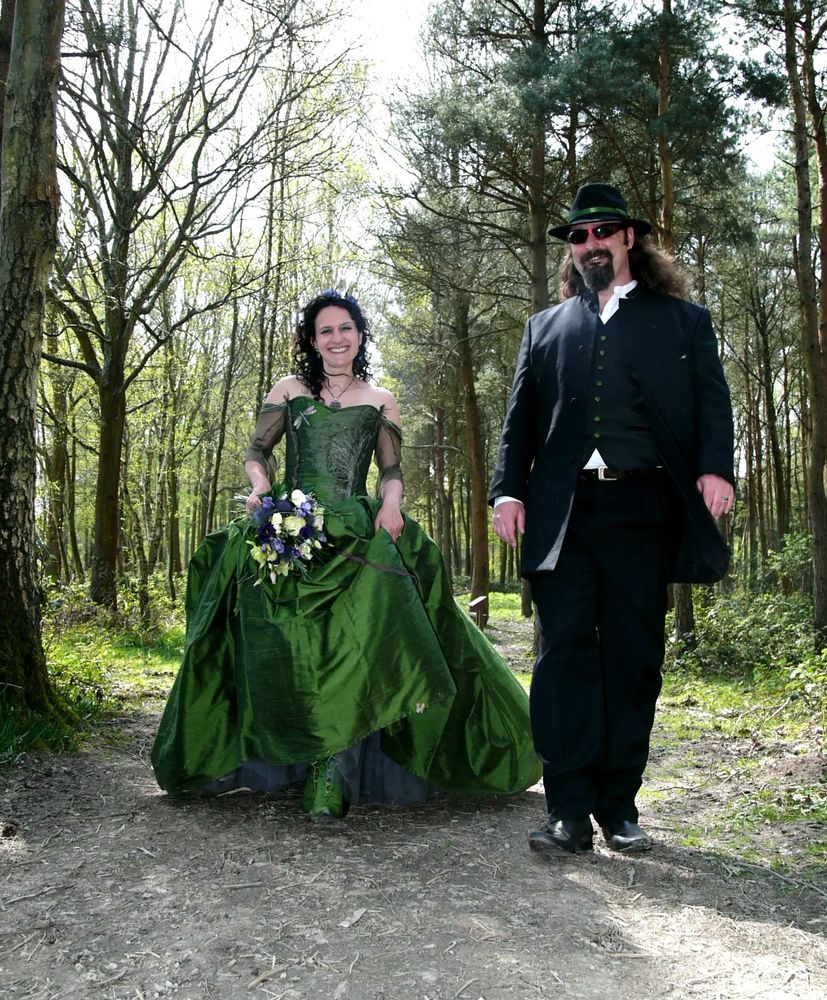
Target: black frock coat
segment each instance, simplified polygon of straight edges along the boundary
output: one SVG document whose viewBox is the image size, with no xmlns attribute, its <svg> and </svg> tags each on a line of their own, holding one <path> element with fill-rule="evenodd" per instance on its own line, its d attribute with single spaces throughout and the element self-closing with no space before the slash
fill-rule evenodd
<svg viewBox="0 0 827 1000">
<path fill-rule="evenodd" d="M 673 578 L 676 582 L 715 582 L 726 573 L 730 553 L 695 484 L 699 475 L 714 473 L 733 483 L 733 425 L 731 403 L 708 310 L 695 304 L 639 288 L 620 302 L 615 324 L 643 394 L 654 439 L 662 464 L 675 484 L 682 512 Z M 592 387 L 595 343 L 602 327 L 596 296 L 586 292 L 531 317 L 525 328 L 490 492 L 490 502 L 503 494 L 525 502 L 526 531 L 522 547 L 521 573 L 525 576 L 553 569 L 559 556 L 586 445 L 586 398 Z"/>
</svg>

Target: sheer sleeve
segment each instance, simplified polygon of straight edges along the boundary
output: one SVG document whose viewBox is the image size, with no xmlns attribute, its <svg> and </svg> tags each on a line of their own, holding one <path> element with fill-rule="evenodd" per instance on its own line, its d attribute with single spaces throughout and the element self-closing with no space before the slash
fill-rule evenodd
<svg viewBox="0 0 827 1000">
<path fill-rule="evenodd" d="M 259 415 L 250 445 L 245 455 L 245 461 L 256 461 L 266 469 L 268 461 L 276 444 L 281 440 L 285 429 L 287 408 L 286 404 L 275 404 L 265 403 Z"/>
<path fill-rule="evenodd" d="M 385 485 L 392 480 L 404 483 L 401 468 L 401 453 L 402 437 L 400 428 L 388 419 L 383 417 L 380 426 L 377 442 L 375 456 L 379 474 L 377 485 L 377 495 L 382 498 Z"/>
</svg>

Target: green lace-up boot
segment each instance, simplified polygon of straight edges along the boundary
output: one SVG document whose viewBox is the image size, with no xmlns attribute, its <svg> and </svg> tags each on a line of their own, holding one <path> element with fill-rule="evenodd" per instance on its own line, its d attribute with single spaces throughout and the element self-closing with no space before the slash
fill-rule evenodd
<svg viewBox="0 0 827 1000">
<path fill-rule="evenodd" d="M 324 822 L 345 818 L 349 805 L 343 796 L 335 756 L 322 761 L 313 762 L 309 767 L 303 794 L 303 807 L 313 820 Z"/>
</svg>

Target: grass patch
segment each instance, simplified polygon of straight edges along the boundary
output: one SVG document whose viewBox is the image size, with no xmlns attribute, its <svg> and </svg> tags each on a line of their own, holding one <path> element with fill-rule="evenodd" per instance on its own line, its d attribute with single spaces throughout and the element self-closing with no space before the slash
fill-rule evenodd
<svg viewBox="0 0 827 1000">
<path fill-rule="evenodd" d="M 699 848 L 703 847 L 705 842 L 705 831 L 699 828 L 685 828 L 675 831 L 678 833 L 680 845 L 684 847 Z"/>
<path fill-rule="evenodd" d="M 523 617 L 521 609 L 522 605 L 521 600 L 521 595 L 518 593 L 496 592 L 489 593 L 489 613 L 490 617 L 499 618 L 504 618 L 510 620 L 521 620 L 528 621 Z"/>
<path fill-rule="evenodd" d="M 827 838 L 812 841 L 806 845 L 805 850 L 808 855 L 818 864 L 823 865 L 827 870 Z"/>
<path fill-rule="evenodd" d="M 488 596 L 489 619 L 501 619 L 513 622 L 521 620 L 529 621 L 523 617 L 521 609 L 521 595 L 517 592 L 505 592 L 491 591 Z M 462 607 L 467 608 L 471 598 L 469 590 L 464 590 L 455 595 L 457 601 Z"/>
<path fill-rule="evenodd" d="M 806 699 L 769 680 L 751 682 L 741 678 L 715 676 L 699 677 L 681 673 L 667 673 L 659 703 L 658 726 L 670 735 L 684 739 L 696 739 L 709 730 L 733 737 L 774 738 L 796 739 L 810 728 L 812 719 Z"/>
<path fill-rule="evenodd" d="M 48 750 L 59 753 L 75 750 L 96 721 L 139 706 L 144 698 L 166 696 L 179 666 L 184 647 L 184 625 L 180 615 L 166 607 L 149 631 L 140 630 L 127 618 L 114 616 L 71 594 L 62 593 L 51 605 L 43 624 L 44 647 L 50 677 L 57 696 L 75 717 L 75 725 L 45 716 L 23 712 L 9 699 L 0 698 L 0 766 L 11 765 L 27 750 Z"/>
<path fill-rule="evenodd" d="M 95 714 L 119 711 L 138 702 L 144 697 L 166 693 L 179 666 L 183 650 L 183 626 L 176 621 L 161 629 L 149 640 L 131 631 L 121 632 L 88 624 L 75 625 L 50 642 L 47 648 L 47 657 L 51 676 L 58 691 L 74 705 L 79 702 L 85 708 L 78 714 L 87 718 Z"/>
<path fill-rule="evenodd" d="M 0 698 L 0 767 L 13 765 L 24 753 L 31 749 L 47 750 L 59 753 L 70 751 L 77 745 L 78 737 L 76 730 L 63 721 L 34 713 L 24 713 L 7 697 L 3 695 Z"/>
<path fill-rule="evenodd" d="M 724 812 L 722 817 L 724 821 L 737 822 L 754 828 L 767 823 L 789 823 L 803 821 L 827 825 L 827 785 L 821 784 L 810 785 L 785 789 L 759 789 L 732 802 Z"/>
<path fill-rule="evenodd" d="M 712 786 L 714 795 L 701 797 L 703 820 L 675 827 L 682 845 L 719 855 L 722 859 L 767 865 L 776 871 L 800 877 L 808 869 L 819 879 L 827 868 L 827 838 L 812 839 L 811 829 L 827 825 L 827 777 L 818 780 L 818 768 L 804 758 L 800 769 L 793 764 L 801 750 L 817 750 L 809 699 L 767 678 L 750 683 L 743 678 L 690 676 L 680 671 L 666 675 L 652 742 L 654 755 L 665 757 L 662 765 L 654 759 L 650 779 L 657 775 L 654 788 L 642 790 L 643 797 L 657 801 L 660 786 L 682 786 L 690 796 L 703 794 L 705 787 Z M 730 788 L 729 797 L 720 793 Z"/>
</svg>

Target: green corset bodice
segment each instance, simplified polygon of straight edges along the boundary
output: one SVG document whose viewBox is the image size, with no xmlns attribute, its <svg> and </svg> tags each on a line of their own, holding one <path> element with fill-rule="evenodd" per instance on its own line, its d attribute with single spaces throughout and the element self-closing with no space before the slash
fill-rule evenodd
<svg viewBox="0 0 827 1000">
<path fill-rule="evenodd" d="M 367 492 L 366 480 L 377 445 L 379 430 L 384 419 L 380 410 L 370 405 L 363 405 L 331 409 L 307 397 L 294 397 L 287 402 L 286 447 L 286 481 L 293 486 L 315 494 L 320 501 L 328 504 Z"/>
</svg>

